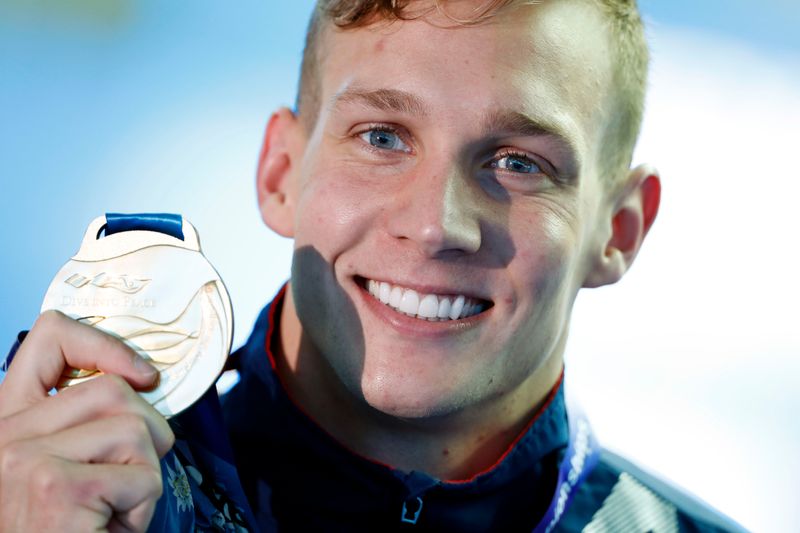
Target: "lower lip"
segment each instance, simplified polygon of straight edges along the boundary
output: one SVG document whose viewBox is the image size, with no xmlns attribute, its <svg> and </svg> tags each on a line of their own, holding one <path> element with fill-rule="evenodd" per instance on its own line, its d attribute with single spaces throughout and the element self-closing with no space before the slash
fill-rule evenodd
<svg viewBox="0 0 800 533">
<path fill-rule="evenodd" d="M 409 316 L 400 312 L 376 299 L 362 286 L 356 283 L 357 288 L 366 306 L 381 320 L 391 326 L 401 334 L 418 337 L 441 337 L 473 329 L 484 319 L 491 310 L 491 308 L 472 316 L 456 320 L 440 321 L 430 321 Z"/>
</svg>

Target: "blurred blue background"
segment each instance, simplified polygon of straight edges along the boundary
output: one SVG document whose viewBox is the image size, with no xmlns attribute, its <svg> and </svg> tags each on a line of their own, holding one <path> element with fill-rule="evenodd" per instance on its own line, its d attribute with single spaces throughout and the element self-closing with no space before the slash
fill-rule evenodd
<svg viewBox="0 0 800 533">
<path fill-rule="evenodd" d="M 659 220 L 633 271 L 619 286 L 588 293 L 577 302 L 568 359 L 571 394 L 579 398 L 594 421 L 602 441 L 688 488 L 755 531 L 800 531 L 800 430 L 796 419 L 800 408 L 800 336 L 797 332 L 798 304 L 797 209 L 800 175 L 794 156 L 800 133 L 800 4 L 796 0 L 672 2 L 641 1 L 653 46 L 652 89 L 637 159 L 655 162 L 664 173 L 664 206 Z M 257 312 L 288 275 L 291 243 L 271 234 L 261 223 L 255 204 L 254 171 L 264 125 L 275 106 L 292 105 L 310 0 L 279 2 L 246 0 L 233 4 L 202 0 L 165 2 L 109 0 L 0 0 L 0 251 L 0 337 L 10 345 L 17 331 L 32 324 L 54 272 L 75 252 L 89 220 L 105 212 L 169 211 L 183 213 L 199 230 L 205 251 L 228 284 L 235 307 L 237 344 L 243 341 Z"/>
</svg>

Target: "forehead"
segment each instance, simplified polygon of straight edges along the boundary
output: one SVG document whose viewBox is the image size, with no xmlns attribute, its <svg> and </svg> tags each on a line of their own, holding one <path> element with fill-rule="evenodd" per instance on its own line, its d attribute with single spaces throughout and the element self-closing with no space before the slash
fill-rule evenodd
<svg viewBox="0 0 800 533">
<path fill-rule="evenodd" d="M 353 86 L 367 90 L 398 89 L 417 95 L 440 118 L 463 118 L 488 108 L 512 109 L 546 124 L 555 124 L 574 137 L 575 144 L 590 149 L 591 140 L 605 116 L 607 95 L 611 77 L 611 64 L 604 16 L 590 0 L 546 0 L 538 5 L 513 7 L 500 11 L 488 22 L 473 26 L 459 26 L 440 14 L 434 13 L 419 20 L 379 22 L 355 29 L 328 28 L 320 44 L 321 57 L 320 92 L 323 113 L 336 102 L 336 96 Z M 465 16 L 485 2 L 460 1 L 445 4 L 454 17 Z"/>
</svg>

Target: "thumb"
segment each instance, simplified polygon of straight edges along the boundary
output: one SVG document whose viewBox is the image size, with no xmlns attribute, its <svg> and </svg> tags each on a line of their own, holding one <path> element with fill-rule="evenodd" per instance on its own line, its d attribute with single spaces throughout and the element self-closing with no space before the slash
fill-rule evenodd
<svg viewBox="0 0 800 533">
<path fill-rule="evenodd" d="M 118 339 L 96 328 L 78 322 L 57 311 L 45 311 L 38 319 L 18 349 L 0 389 L 0 416 L 4 416 L 46 397 L 51 389 L 57 386 L 67 368 L 94 370 L 123 377 L 133 388 L 141 390 L 151 388 L 157 383 L 158 370 Z"/>
</svg>

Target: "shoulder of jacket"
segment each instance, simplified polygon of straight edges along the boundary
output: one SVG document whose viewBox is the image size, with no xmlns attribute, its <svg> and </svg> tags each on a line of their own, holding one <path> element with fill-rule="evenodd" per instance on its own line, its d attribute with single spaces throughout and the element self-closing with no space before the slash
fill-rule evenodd
<svg viewBox="0 0 800 533">
<path fill-rule="evenodd" d="M 653 527 L 652 531 L 681 531 L 687 529 L 712 532 L 746 533 L 745 529 L 695 496 L 671 483 L 656 476 L 630 461 L 608 450 L 603 449 L 598 466 L 600 483 L 607 485 L 605 495 L 587 527 L 586 531 L 594 531 L 593 523 L 602 524 L 606 527 L 624 514 L 626 522 L 632 519 L 637 520 L 642 524 L 659 525 L 663 527 Z"/>
</svg>

